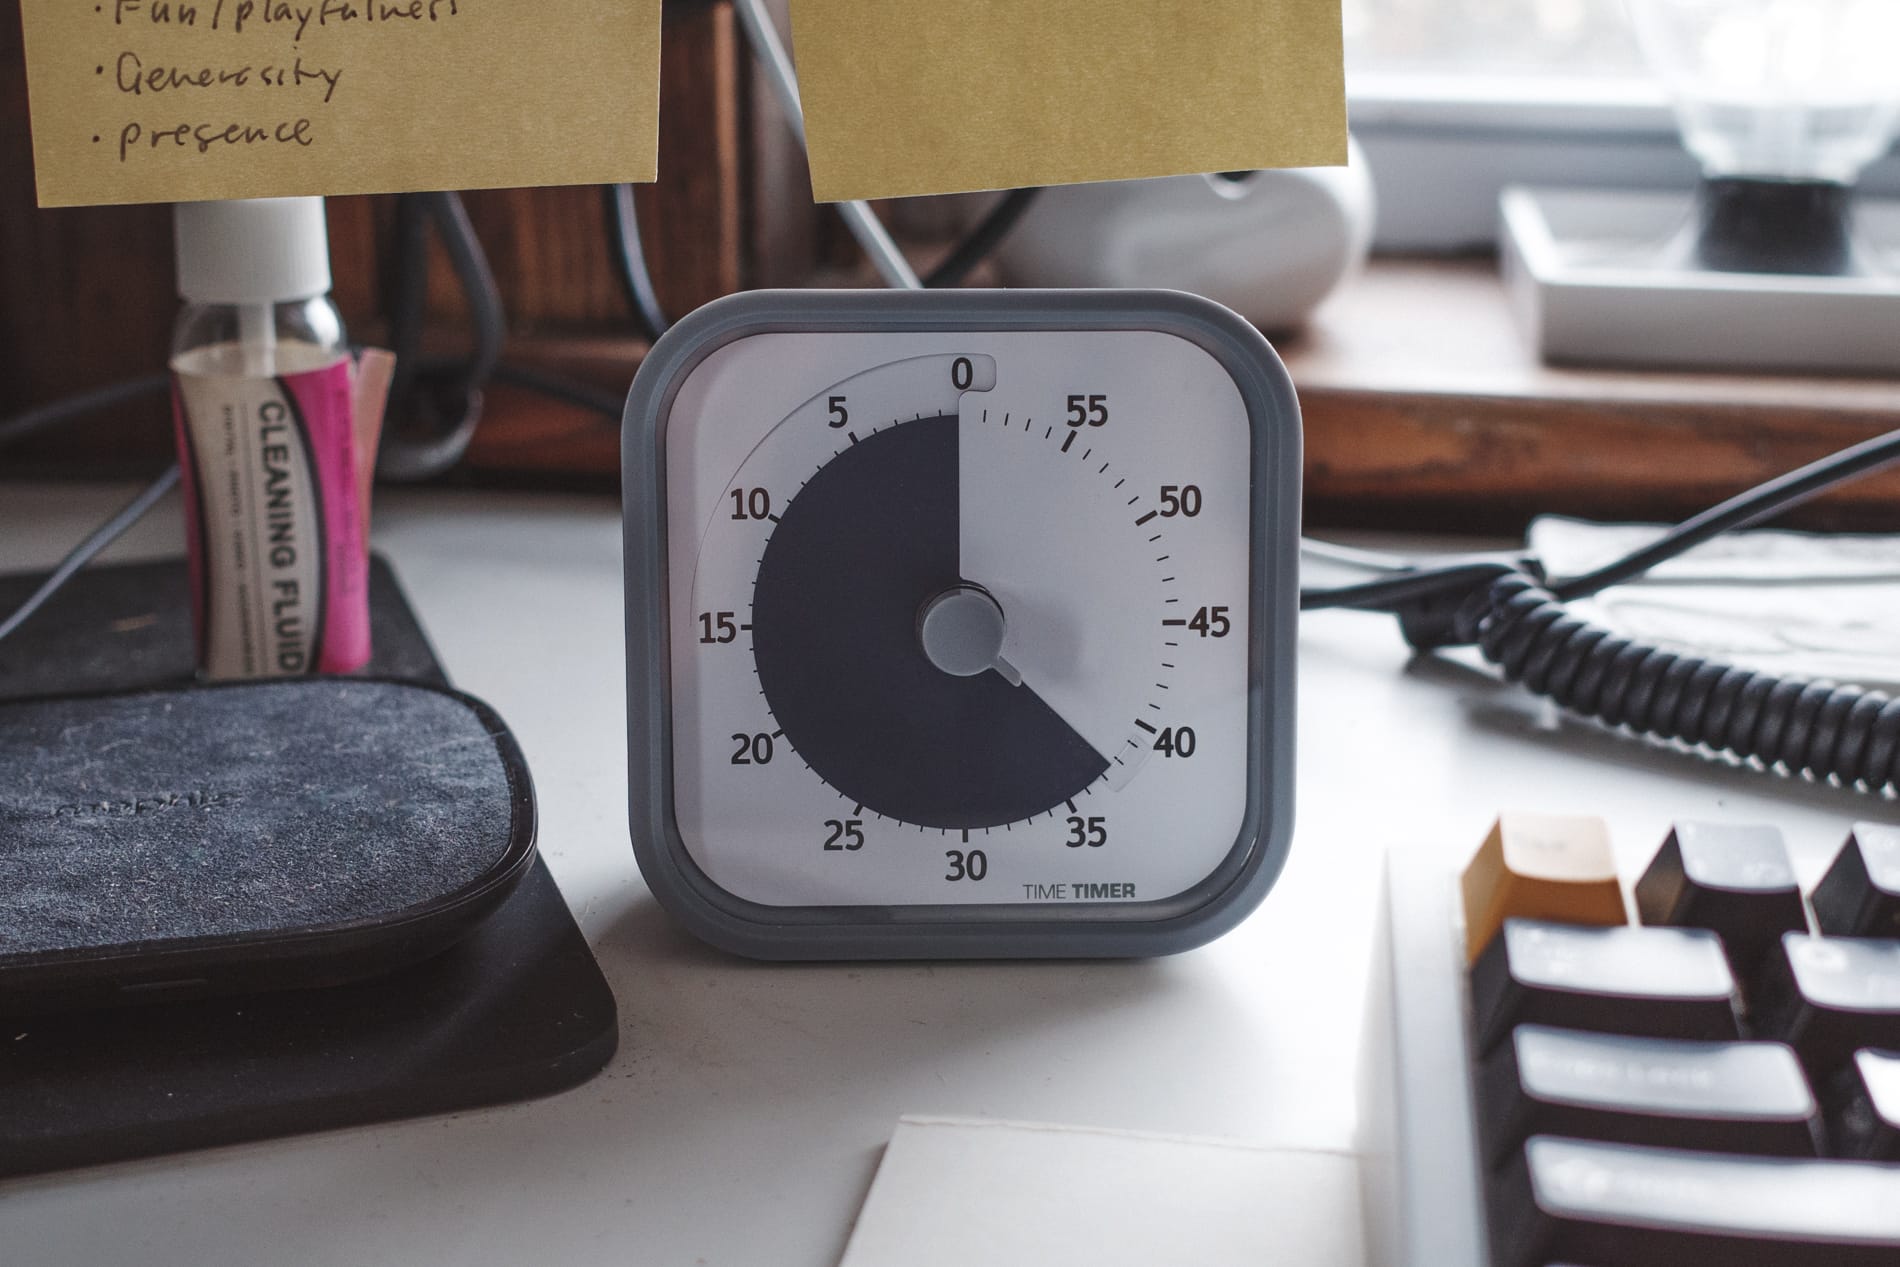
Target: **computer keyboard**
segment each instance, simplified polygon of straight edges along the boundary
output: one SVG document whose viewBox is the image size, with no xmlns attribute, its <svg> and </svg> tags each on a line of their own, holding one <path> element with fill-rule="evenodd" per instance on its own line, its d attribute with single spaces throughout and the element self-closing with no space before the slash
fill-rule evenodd
<svg viewBox="0 0 1900 1267">
<path fill-rule="evenodd" d="M 1404 1267 L 1719 1267 L 1900 1265 L 1900 827 L 1857 824 L 1813 892 L 1803 893 L 1774 827 L 1678 823 L 1640 874 L 1618 875 L 1604 826 L 1594 819 L 1504 815 L 1461 873 L 1428 854 L 1393 851 L 1387 868 L 1387 916 L 1367 1063 L 1367 1192 L 1373 1261 Z"/>
</svg>

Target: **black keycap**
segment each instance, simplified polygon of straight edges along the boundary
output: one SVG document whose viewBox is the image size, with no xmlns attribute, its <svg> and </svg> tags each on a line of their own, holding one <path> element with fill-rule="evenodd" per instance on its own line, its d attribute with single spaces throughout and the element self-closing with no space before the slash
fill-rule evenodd
<svg viewBox="0 0 1900 1267">
<path fill-rule="evenodd" d="M 1900 939 L 1821 938 L 1804 933 L 1784 934 L 1782 953 L 1771 957 L 1756 1000 L 1755 1036 L 1785 1042 L 1796 1049 L 1811 1075 L 1824 1078 L 1842 1069 L 1858 1048 L 1866 1047 L 1900 1048 Z"/>
<path fill-rule="evenodd" d="M 1732 1156 L 1539 1136 L 1532 1138 L 1501 1178 L 1492 1211 L 1493 1267 L 1542 1267 L 1554 1261 L 1651 1267 L 1891 1267 L 1900 1260 L 1900 1166 L 1868 1162 Z"/>
<path fill-rule="evenodd" d="M 1738 977 L 1746 980 L 1785 931 L 1807 931 L 1800 890 L 1780 832 L 1772 827 L 1686 822 L 1676 824 L 1635 888 L 1636 908 L 1644 925 L 1707 928 L 1721 936 Z"/>
<path fill-rule="evenodd" d="M 1900 938 L 1900 829 L 1863 823 L 1855 826 L 1844 847 L 1811 895 L 1817 924 L 1828 935 Z"/>
<path fill-rule="evenodd" d="M 1614 1142 L 1772 1155 L 1813 1156 L 1819 1152 L 1819 1111 L 1792 1049 L 1776 1043 L 1702 1042 L 1589 1033 L 1521 1024 L 1485 1063 L 1480 1074 L 1481 1132 L 1487 1162 L 1497 1166 L 1512 1157 L 1529 1135 L 1555 1135 Z"/>
<path fill-rule="evenodd" d="M 1864 1050 L 1858 1052 L 1835 1084 L 1833 1095 L 1838 1098 L 1835 1110 L 1829 1114 L 1836 1149 L 1842 1156 L 1887 1161 L 1900 1161 L 1900 1052 Z"/>
<path fill-rule="evenodd" d="M 1510 919 L 1472 968 L 1472 998 L 1480 1052 L 1487 1052 L 1518 1023 L 1538 1023 L 1571 1029 L 1716 1041 L 1740 1037 L 1734 1007 L 1734 981 L 1717 936 L 1705 930 L 1637 927 L 1592 927 Z"/>
</svg>

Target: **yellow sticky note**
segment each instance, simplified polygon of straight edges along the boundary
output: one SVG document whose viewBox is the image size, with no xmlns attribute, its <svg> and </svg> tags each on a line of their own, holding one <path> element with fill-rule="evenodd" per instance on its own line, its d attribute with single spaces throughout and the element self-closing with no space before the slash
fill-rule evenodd
<svg viewBox="0 0 1900 1267">
<path fill-rule="evenodd" d="M 46 206 L 653 180 L 656 169 L 661 0 L 21 0 L 38 200 Z"/>
<path fill-rule="evenodd" d="M 1344 164 L 1346 131 L 1339 0 L 809 0 L 792 0 L 795 46 L 816 197 L 828 201 L 1284 166 Z"/>
</svg>

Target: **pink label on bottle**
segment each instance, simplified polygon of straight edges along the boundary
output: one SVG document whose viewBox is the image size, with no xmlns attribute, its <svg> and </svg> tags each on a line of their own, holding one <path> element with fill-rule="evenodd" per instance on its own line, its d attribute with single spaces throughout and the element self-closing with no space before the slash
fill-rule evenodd
<svg viewBox="0 0 1900 1267">
<path fill-rule="evenodd" d="M 174 368 L 174 411 L 185 484 L 200 667 L 213 678 L 249 678 L 355 670 L 368 660 L 367 546 L 358 501 L 350 361 L 341 360 L 317 369 L 268 377 L 194 373 L 188 357 Z"/>
</svg>

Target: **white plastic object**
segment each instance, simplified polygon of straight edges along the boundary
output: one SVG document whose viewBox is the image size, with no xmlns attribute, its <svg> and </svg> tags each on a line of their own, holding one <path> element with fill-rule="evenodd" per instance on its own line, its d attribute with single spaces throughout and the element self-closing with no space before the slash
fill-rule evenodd
<svg viewBox="0 0 1900 1267">
<path fill-rule="evenodd" d="M 183 203 L 176 205 L 174 219 L 178 292 L 191 303 L 254 305 L 306 299 L 327 293 L 332 286 L 324 201 L 320 196 Z"/>
<path fill-rule="evenodd" d="M 1694 268 L 1679 253 L 1663 249 L 1692 221 L 1691 193 L 1512 188 L 1502 194 L 1501 259 L 1506 288 L 1531 340 L 1545 361 L 1745 370 L 1775 369 L 1884 374 L 1900 371 L 1900 203 L 1861 198 L 1855 208 L 1855 238 L 1869 263 L 1864 274 L 1820 277 L 1721 272 Z"/>
<path fill-rule="evenodd" d="M 1138 287 L 1186 290 L 1220 302 L 1267 331 L 1296 328 L 1346 278 L 1363 264 L 1371 243 L 1375 208 L 1373 184 L 1362 152 L 1351 142 L 1346 167 L 1263 170 L 1045 188 L 996 252 L 999 267 L 1008 285 L 1057 287 Z"/>
</svg>

